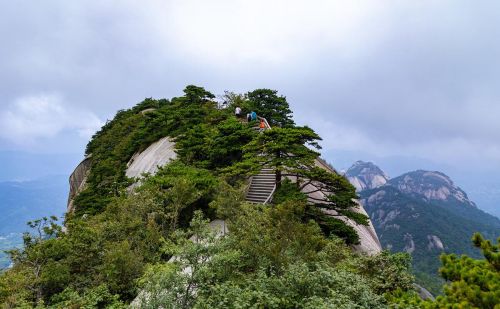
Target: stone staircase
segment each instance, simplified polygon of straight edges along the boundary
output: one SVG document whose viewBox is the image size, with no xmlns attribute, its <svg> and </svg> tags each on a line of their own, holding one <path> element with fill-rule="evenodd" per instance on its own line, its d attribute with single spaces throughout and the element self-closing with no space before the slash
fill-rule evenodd
<svg viewBox="0 0 500 309">
<path fill-rule="evenodd" d="M 275 174 L 273 169 L 266 167 L 264 167 L 259 174 L 255 175 L 251 178 L 251 182 L 248 190 L 246 195 L 246 199 L 248 202 L 265 204 L 271 202 L 276 186 Z M 271 129 L 270 125 L 266 119 L 258 116 L 258 120 L 261 122 L 264 122 L 264 128 L 260 128 L 260 125 L 253 127 L 254 130 L 261 132 Z"/>
<path fill-rule="evenodd" d="M 253 203 L 260 203 L 264 204 L 270 202 L 272 196 L 274 192 L 276 186 L 275 175 L 273 170 L 269 168 L 263 168 L 258 175 L 254 175 L 251 179 L 250 186 L 246 195 L 246 200 Z"/>
</svg>

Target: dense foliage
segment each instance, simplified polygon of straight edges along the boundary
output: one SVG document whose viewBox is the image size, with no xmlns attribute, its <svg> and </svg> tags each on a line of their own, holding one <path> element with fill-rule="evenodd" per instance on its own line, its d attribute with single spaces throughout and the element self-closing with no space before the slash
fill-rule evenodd
<svg viewBox="0 0 500 309">
<path fill-rule="evenodd" d="M 390 300 L 397 304 L 402 308 L 413 308 L 417 307 L 430 309 L 447 308 L 500 308 L 500 236 L 497 240 L 497 244 L 492 244 L 490 240 L 485 240 L 481 234 L 475 233 L 472 239 L 473 245 L 482 250 L 483 259 L 474 259 L 464 255 L 459 257 L 454 254 L 444 255 L 441 256 L 442 267 L 440 269 L 440 274 L 448 282 L 444 287 L 444 295 L 439 295 L 435 301 L 423 301 L 414 294 L 408 293 L 395 293 L 389 297 L 395 297 Z"/>
<path fill-rule="evenodd" d="M 232 165 L 242 159 L 242 148 L 254 138 L 257 133 L 247 125 L 240 122 L 233 118 L 229 118 L 215 125 L 207 124 L 199 124 L 188 130 L 178 141 L 177 145 L 178 149 L 177 153 L 185 163 L 204 168 L 215 170 Z"/>
<path fill-rule="evenodd" d="M 132 182 L 125 175 L 126 165 L 134 153 L 143 150 L 152 143 L 165 136 L 177 137 L 201 123 L 212 125 L 227 117 L 228 112 L 216 110 L 216 102 L 210 100 L 215 96 L 200 87 L 189 86 L 184 90 L 185 96 L 174 98 L 170 101 L 163 99 L 159 100 L 147 99 L 129 110 L 120 110 L 113 120 L 106 123 L 99 132 L 97 132 L 87 146 L 86 154 L 92 156 L 92 167 L 87 180 L 87 188 L 76 197 L 75 204 L 76 214 L 95 214 L 104 210 L 114 196 L 118 196 Z"/>
<path fill-rule="evenodd" d="M 457 304 L 463 307 L 492 308 L 500 308 L 500 236 L 497 240 L 497 245 L 492 244 L 489 240 L 485 240 L 480 234 L 475 234 L 473 238 L 473 244 L 483 252 L 484 260 L 475 260 L 467 256 L 443 255 L 441 258 L 443 266 L 440 270 L 441 275 L 450 283 L 445 286 L 445 292 L 443 296 L 438 297 L 436 307 L 443 307 L 449 304 Z"/>
<path fill-rule="evenodd" d="M 297 194 L 291 194 L 293 190 L 308 197 L 309 203 L 303 218 L 311 218 L 318 222 L 326 235 L 333 234 L 343 237 L 349 244 L 359 243 L 359 237 L 352 227 L 345 224 L 339 217 L 346 217 L 359 224 L 368 225 L 368 217 L 355 211 L 358 206 L 354 200 L 356 196 L 354 187 L 342 176 L 333 171 L 327 171 L 315 165 L 315 160 L 320 155 L 316 150 L 320 149 L 318 142 L 321 138 L 309 127 L 297 127 L 275 128 L 263 132 L 243 147 L 243 156 L 242 160 L 225 169 L 225 173 L 232 175 L 243 175 L 258 171 L 264 167 L 269 167 L 274 170 L 277 184 L 277 195 L 283 198 L 291 197 L 295 198 Z M 293 184 L 286 179 L 297 179 Z M 281 190 L 283 189 L 288 193 L 283 196 Z M 282 188 L 284 182 L 290 188 Z"/>
<path fill-rule="evenodd" d="M 286 99 L 284 96 L 278 96 L 277 91 L 269 89 L 257 89 L 247 94 L 248 104 L 249 109 L 254 111 L 262 117 L 267 118 L 271 126 L 277 126 L 282 127 L 291 126 L 295 125 L 292 119 L 292 112 Z"/>
<path fill-rule="evenodd" d="M 169 243 L 163 249 L 177 257 L 174 261 L 151 266 L 141 280 L 142 291 L 137 304 L 139 308 L 247 308 L 251 307 L 274 308 L 387 308 L 387 303 L 382 295 L 398 289 L 407 290 L 411 287 L 412 278 L 408 272 L 409 261 L 407 254 L 403 258 L 385 253 L 375 257 L 355 255 L 339 238 L 325 238 L 317 224 L 312 221 L 303 224 L 301 218 L 305 206 L 300 203 L 285 203 L 272 207 L 241 204 L 228 220 L 231 233 L 221 238 L 207 226 L 208 221 L 204 222 L 200 213 L 192 221 L 189 235 L 193 235 L 194 242 L 181 236 L 179 241 Z"/>
<path fill-rule="evenodd" d="M 354 189 L 343 176 L 319 169 L 314 164 L 320 138 L 311 128 L 294 126 L 286 100 L 274 91 L 258 90 L 242 96 L 227 93 L 228 109 L 218 109 L 213 95 L 200 87 L 188 86 L 183 96 L 169 101 L 148 99 L 129 110 L 121 111 L 97 133 L 86 148 L 93 161 L 86 188 L 75 200 L 75 212 L 67 216 L 64 231 L 54 218 L 45 218 L 29 223 L 35 232 L 24 236 L 24 248 L 10 251 L 15 266 L 0 275 L 0 304 L 6 308 L 30 307 L 47 308 L 121 308 L 130 303 L 139 308 L 221 308 L 225 307 L 304 308 L 385 308 L 411 298 L 412 279 L 409 255 L 382 253 L 371 257 L 356 253 L 345 243 L 357 243 L 358 235 L 337 216 L 343 216 L 365 225 L 368 219 L 353 210 Z M 139 186 L 128 188 L 133 181 L 125 176 L 126 165 L 132 155 L 166 135 L 176 140 L 178 159 L 141 180 Z M 280 183 L 273 205 L 248 204 L 244 198 L 246 176 L 256 172 L 265 165 L 274 168 Z M 247 123 L 232 116 L 234 104 L 257 107 L 279 127 L 259 134 Z M 224 219 L 230 234 L 208 227 L 212 219 Z M 286 176 L 297 181 L 282 180 Z"/>
</svg>

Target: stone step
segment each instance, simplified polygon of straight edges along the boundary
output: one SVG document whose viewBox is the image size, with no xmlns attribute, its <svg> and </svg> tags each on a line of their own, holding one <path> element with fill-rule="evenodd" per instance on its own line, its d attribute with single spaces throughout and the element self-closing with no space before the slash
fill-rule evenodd
<svg viewBox="0 0 500 309">
<path fill-rule="evenodd" d="M 249 191 L 247 195 L 248 196 L 268 196 L 270 195 L 272 191 Z"/>
<path fill-rule="evenodd" d="M 253 183 L 261 181 L 275 181 L 275 179 L 274 175 L 270 176 L 264 176 L 258 175 L 260 176 L 254 176 L 252 180 L 252 184 Z"/>
<path fill-rule="evenodd" d="M 256 187 L 259 188 L 272 188 L 276 185 L 275 184 L 274 182 L 261 182 L 257 183 L 252 183 L 248 189 Z"/>
<path fill-rule="evenodd" d="M 247 196 L 266 196 L 266 197 L 270 195 L 270 192 L 266 191 L 265 192 L 261 191 L 262 192 L 255 191 L 252 191 L 248 192 Z"/>
<path fill-rule="evenodd" d="M 268 181 L 266 182 L 252 183 L 250 186 L 250 188 L 257 186 L 258 187 L 274 187 L 275 183 L 270 181 Z"/>
<path fill-rule="evenodd" d="M 271 189 L 271 191 L 274 187 L 274 183 L 254 183 L 248 188 L 250 189 L 254 189 L 252 188 L 259 189 Z"/>
<path fill-rule="evenodd" d="M 268 189 L 272 189 L 274 186 L 274 182 L 261 182 L 257 183 L 253 183 L 250 187 L 251 188 L 249 189 L 256 188 L 263 189 L 261 188 Z"/>
<path fill-rule="evenodd" d="M 249 188 L 249 190 L 253 188 L 264 189 L 272 189 L 274 187 L 274 183 L 273 182 L 270 182 L 266 183 L 253 183 Z"/>
<path fill-rule="evenodd" d="M 264 167 L 258 174 L 253 176 L 246 196 L 246 200 L 252 203 L 263 203 L 268 200 L 275 187 L 275 172 L 273 168 Z"/>
<path fill-rule="evenodd" d="M 249 188 L 258 187 L 271 188 L 275 186 L 275 183 L 273 182 L 267 181 L 269 182 L 255 182 L 251 184 Z"/>
<path fill-rule="evenodd" d="M 273 175 L 276 173 L 272 170 L 262 170 L 258 173 L 260 174 L 267 175 Z"/>
<path fill-rule="evenodd" d="M 271 183 L 273 184 L 275 183 L 275 179 L 273 178 L 261 178 L 257 179 L 253 179 L 251 183 L 251 185 L 256 184 L 264 183 L 265 184 Z"/>
<path fill-rule="evenodd" d="M 275 179 L 274 175 L 267 176 L 261 175 L 257 175 L 252 178 L 252 182 L 257 181 L 266 180 L 270 180 L 275 181 Z"/>
<path fill-rule="evenodd" d="M 254 185 L 252 184 L 267 183 L 265 184 L 269 183 L 273 183 L 273 184 L 275 183 L 275 179 L 273 178 L 260 178 L 256 179 L 252 179 L 252 180 L 251 184 Z"/>
<path fill-rule="evenodd" d="M 266 177 L 275 177 L 275 174 L 273 173 L 267 173 L 269 174 L 264 173 L 260 173 L 253 176 L 255 177 L 259 177 L 257 176 Z"/>
</svg>

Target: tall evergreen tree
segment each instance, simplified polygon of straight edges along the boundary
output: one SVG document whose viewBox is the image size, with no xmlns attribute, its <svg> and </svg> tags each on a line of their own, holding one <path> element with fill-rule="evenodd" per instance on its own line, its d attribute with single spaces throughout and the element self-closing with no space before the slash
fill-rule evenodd
<svg viewBox="0 0 500 309">
<path fill-rule="evenodd" d="M 254 110 L 258 115 L 267 119 L 271 126 L 285 127 L 294 125 L 294 121 L 292 119 L 292 112 L 286 99 L 286 97 L 278 95 L 276 90 L 266 89 L 257 89 L 247 94 L 250 108 Z"/>
<path fill-rule="evenodd" d="M 244 153 L 242 161 L 226 169 L 228 175 L 240 175 L 256 173 L 265 167 L 274 168 L 277 188 L 278 192 L 285 180 L 294 179 L 295 190 L 302 192 L 305 196 L 303 200 L 307 200 L 308 206 L 307 217 L 311 218 L 318 222 L 326 234 L 333 233 L 343 238 L 350 243 L 357 243 L 359 238 L 355 230 L 338 217 L 348 218 L 359 224 L 368 225 L 368 217 L 354 210 L 359 207 L 355 201 L 357 197 L 353 186 L 342 176 L 336 173 L 325 170 L 315 165 L 315 159 L 319 157 L 319 153 L 313 149 L 320 149 L 318 142 L 321 138 L 311 129 L 307 127 L 300 127 L 282 128 L 277 127 L 263 132 L 243 148 Z"/>
<path fill-rule="evenodd" d="M 243 148 L 245 163 L 251 163 L 259 169 L 265 166 L 272 167 L 275 171 L 277 187 L 281 184 L 283 170 L 284 171 L 295 173 L 313 166 L 315 158 L 319 157 L 319 153 L 312 149 L 321 149 L 317 141 L 321 139 L 313 130 L 307 127 L 281 128 L 277 127 L 270 130 L 266 130 Z"/>
</svg>

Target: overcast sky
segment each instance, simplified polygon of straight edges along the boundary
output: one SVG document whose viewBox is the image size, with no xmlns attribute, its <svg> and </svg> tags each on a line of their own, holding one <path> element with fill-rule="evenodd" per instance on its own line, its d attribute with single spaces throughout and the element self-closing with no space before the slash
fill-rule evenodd
<svg viewBox="0 0 500 309">
<path fill-rule="evenodd" d="M 119 109 L 130 107 L 146 97 L 169 98 L 179 95 L 186 84 L 200 85 L 218 95 L 227 90 L 242 92 L 264 87 L 275 89 L 287 97 L 294 111 L 296 122 L 310 126 L 322 135 L 324 151 L 334 163 L 336 154 L 350 153 L 353 161 L 360 155 L 365 159 L 404 158 L 409 162 L 424 162 L 456 168 L 466 166 L 500 173 L 500 1 L 332 1 L 190 0 L 168 1 L 44 1 L 0 0 L 0 151 L 24 151 L 46 153 L 80 153 L 92 133 Z"/>
</svg>

